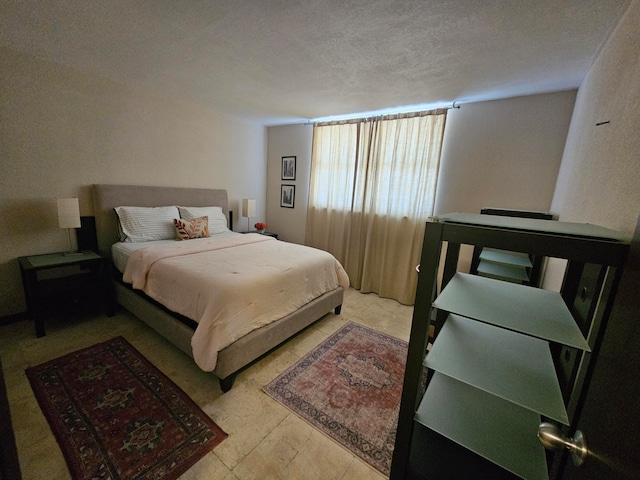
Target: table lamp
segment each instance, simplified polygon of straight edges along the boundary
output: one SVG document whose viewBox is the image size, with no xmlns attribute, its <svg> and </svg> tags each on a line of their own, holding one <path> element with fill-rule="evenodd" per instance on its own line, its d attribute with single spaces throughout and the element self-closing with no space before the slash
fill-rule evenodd
<svg viewBox="0 0 640 480">
<path fill-rule="evenodd" d="M 57 198 L 58 223 L 60 228 L 66 228 L 68 233 L 68 240 L 69 250 L 63 255 L 80 255 L 81 253 L 73 250 L 71 235 L 71 228 L 80 228 L 81 224 L 78 198 Z"/>
<path fill-rule="evenodd" d="M 256 200 L 252 199 L 244 198 L 242 201 L 242 216 L 247 217 L 248 226 L 247 228 L 247 232 L 250 231 L 249 226 L 250 222 L 249 217 L 254 217 L 256 213 Z"/>
</svg>

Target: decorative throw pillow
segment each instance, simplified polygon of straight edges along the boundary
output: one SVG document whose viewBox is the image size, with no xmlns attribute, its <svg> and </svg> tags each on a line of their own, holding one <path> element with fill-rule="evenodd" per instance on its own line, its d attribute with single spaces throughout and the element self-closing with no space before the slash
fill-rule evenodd
<svg viewBox="0 0 640 480">
<path fill-rule="evenodd" d="M 176 240 L 184 240 L 209 237 L 210 236 L 208 228 L 208 217 L 206 216 L 192 219 L 175 219 L 173 220 L 176 230 L 177 236 Z"/>
</svg>

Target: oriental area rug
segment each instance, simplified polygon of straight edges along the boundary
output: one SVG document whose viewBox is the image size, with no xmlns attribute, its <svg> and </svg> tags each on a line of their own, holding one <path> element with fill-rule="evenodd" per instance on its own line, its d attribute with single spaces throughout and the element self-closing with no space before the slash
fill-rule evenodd
<svg viewBox="0 0 640 480">
<path fill-rule="evenodd" d="M 355 323 L 348 323 L 320 344 L 271 382 L 263 388 L 266 393 L 385 475 L 389 475 L 394 445 L 407 351 L 407 343 L 398 339 Z"/>
<path fill-rule="evenodd" d="M 59 444 L 74 479 L 156 479 L 175 480 L 228 436 L 176 385 L 122 337 L 116 338 L 66 355 L 34 367 L 27 368 L 26 373 L 42 410 Z"/>
</svg>

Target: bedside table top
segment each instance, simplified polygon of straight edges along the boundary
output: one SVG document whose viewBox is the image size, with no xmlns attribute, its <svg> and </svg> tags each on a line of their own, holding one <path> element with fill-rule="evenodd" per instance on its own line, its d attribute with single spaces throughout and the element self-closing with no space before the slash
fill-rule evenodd
<svg viewBox="0 0 640 480">
<path fill-rule="evenodd" d="M 80 252 L 70 254 L 66 252 L 59 252 L 47 254 L 19 257 L 19 262 L 22 268 L 26 270 L 63 266 L 80 263 L 92 260 L 99 260 L 104 258 L 94 252 L 89 250 L 85 250 Z"/>
<path fill-rule="evenodd" d="M 260 232 L 256 230 L 250 230 L 252 231 L 244 232 L 240 232 L 243 233 L 254 233 L 268 236 L 277 237 L 277 234 L 275 233 L 266 231 Z"/>
</svg>

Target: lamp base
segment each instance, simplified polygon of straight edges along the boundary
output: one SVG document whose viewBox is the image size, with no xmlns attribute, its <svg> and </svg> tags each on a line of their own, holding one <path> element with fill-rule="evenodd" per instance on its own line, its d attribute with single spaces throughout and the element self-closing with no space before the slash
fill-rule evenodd
<svg viewBox="0 0 640 480">
<path fill-rule="evenodd" d="M 82 251 L 73 250 L 73 246 L 71 236 L 71 228 L 67 228 L 68 236 L 68 241 L 69 251 L 63 253 L 62 255 L 66 257 L 70 257 L 81 256 L 84 254 Z"/>
</svg>

